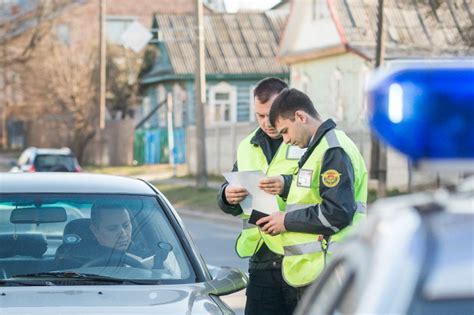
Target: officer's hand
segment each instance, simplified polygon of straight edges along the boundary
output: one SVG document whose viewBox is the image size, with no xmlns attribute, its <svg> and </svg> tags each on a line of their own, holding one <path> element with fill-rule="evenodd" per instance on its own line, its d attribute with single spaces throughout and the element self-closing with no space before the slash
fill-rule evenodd
<svg viewBox="0 0 474 315">
<path fill-rule="evenodd" d="M 266 192 L 271 194 L 274 195 L 278 195 L 282 193 L 284 188 L 284 181 L 283 176 L 279 175 L 280 176 L 268 177 L 260 180 L 258 186 L 258 187 Z"/>
<path fill-rule="evenodd" d="M 284 225 L 285 212 L 275 212 L 270 215 L 262 218 L 257 221 L 255 225 L 258 225 L 262 231 L 268 234 L 275 235 L 277 235 L 287 230 L 286 229 Z"/>
<path fill-rule="evenodd" d="M 232 205 L 239 204 L 248 194 L 247 190 L 246 189 L 241 187 L 237 187 L 227 186 L 225 189 L 225 196 L 227 203 L 232 204 Z"/>
</svg>

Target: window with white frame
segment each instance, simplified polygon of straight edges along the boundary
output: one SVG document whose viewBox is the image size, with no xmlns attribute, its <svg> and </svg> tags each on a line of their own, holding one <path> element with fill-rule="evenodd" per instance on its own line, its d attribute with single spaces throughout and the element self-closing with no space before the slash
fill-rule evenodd
<svg viewBox="0 0 474 315">
<path fill-rule="evenodd" d="M 327 5 L 327 1 L 321 0 L 313 0 L 312 3 L 312 20 L 314 21 L 320 19 L 326 19 L 330 17 L 330 14 Z"/>
<path fill-rule="evenodd" d="M 121 37 L 122 35 L 132 23 L 138 19 L 135 17 L 125 17 L 127 16 L 122 17 L 106 16 L 106 28 L 107 38 L 109 42 L 116 44 L 123 44 Z"/>
<path fill-rule="evenodd" d="M 236 112 L 236 88 L 224 82 L 222 82 L 215 86 L 209 88 L 209 122 L 212 124 L 227 123 L 231 123 L 236 122 L 237 113 Z"/>
</svg>

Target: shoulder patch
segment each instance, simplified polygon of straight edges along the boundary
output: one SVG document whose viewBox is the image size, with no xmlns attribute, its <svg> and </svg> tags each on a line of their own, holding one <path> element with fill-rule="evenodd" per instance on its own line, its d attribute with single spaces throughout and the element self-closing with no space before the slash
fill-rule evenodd
<svg viewBox="0 0 474 315">
<path fill-rule="evenodd" d="M 333 169 L 329 169 L 321 175 L 323 185 L 330 188 L 334 187 L 340 182 L 340 178 L 341 174 L 337 172 L 337 171 Z"/>
</svg>

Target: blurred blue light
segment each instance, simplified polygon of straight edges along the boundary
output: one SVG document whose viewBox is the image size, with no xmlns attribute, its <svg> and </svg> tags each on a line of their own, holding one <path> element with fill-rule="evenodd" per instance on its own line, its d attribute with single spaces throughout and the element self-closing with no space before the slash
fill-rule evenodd
<svg viewBox="0 0 474 315">
<path fill-rule="evenodd" d="M 474 60 L 462 64 L 439 66 L 400 69 L 378 77 L 368 88 L 368 101 L 369 119 L 371 126 L 381 139 L 388 144 L 415 161 L 428 159 L 433 160 L 444 160 L 448 159 L 465 160 L 474 159 Z"/>
</svg>

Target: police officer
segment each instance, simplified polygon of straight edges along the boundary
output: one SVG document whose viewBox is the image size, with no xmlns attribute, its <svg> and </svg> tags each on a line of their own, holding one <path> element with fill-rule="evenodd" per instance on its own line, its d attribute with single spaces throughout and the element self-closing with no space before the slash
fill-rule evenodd
<svg viewBox="0 0 474 315">
<path fill-rule="evenodd" d="M 326 257 L 331 254 L 331 250 L 348 232 L 349 226 L 364 216 L 367 196 L 367 172 L 362 156 L 355 145 L 344 132 L 337 129 L 333 120 L 329 119 L 323 122 L 308 96 L 295 89 L 285 89 L 274 101 L 270 113 L 270 122 L 282 136 L 284 143 L 296 145 L 307 149 L 299 162 L 288 194 L 286 211 L 272 214 L 256 222 L 264 232 L 274 235 L 281 235 L 284 251 L 282 270 L 285 281 L 292 286 L 302 288 L 299 292 L 316 279 L 324 267 Z"/>
<path fill-rule="evenodd" d="M 246 293 L 247 297 L 245 310 L 245 314 L 271 315 L 280 314 L 292 314 L 297 302 L 296 290 L 285 282 L 282 277 L 281 266 L 283 252 L 281 237 L 261 233 L 257 226 L 248 223 L 249 216 L 244 214 L 239 204 L 248 194 L 244 188 L 231 186 L 226 182 L 222 186 L 218 196 L 219 207 L 225 212 L 235 216 L 240 215 L 243 221 L 242 230 L 236 242 L 236 252 L 241 258 L 249 257 L 249 282 Z M 255 114 L 259 127 L 245 138 L 239 145 L 237 152 L 237 159 L 232 171 L 261 170 L 271 178 L 281 179 L 269 187 L 274 193 L 279 192 L 277 198 L 280 210 L 284 211 L 285 205 L 284 200 L 290 186 L 293 172 L 297 169 L 297 163 L 301 155 L 292 151 L 298 147 L 291 147 L 283 143 L 282 139 L 274 128 L 269 124 L 269 112 L 273 101 L 281 91 L 288 87 L 285 82 L 277 78 L 266 78 L 259 82 L 254 90 L 254 98 Z M 261 184 L 265 186 L 265 181 Z"/>
</svg>

